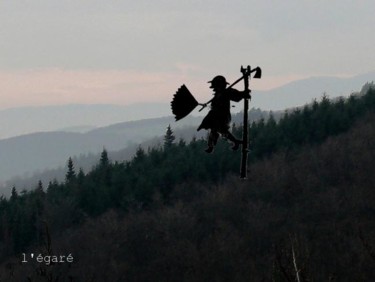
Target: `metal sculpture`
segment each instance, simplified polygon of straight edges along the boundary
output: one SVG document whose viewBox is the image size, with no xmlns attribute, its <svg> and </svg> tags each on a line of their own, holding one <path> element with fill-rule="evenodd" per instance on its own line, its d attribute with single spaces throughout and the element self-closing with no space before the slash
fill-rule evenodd
<svg viewBox="0 0 375 282">
<path fill-rule="evenodd" d="M 212 153 L 220 135 L 233 143 L 232 150 L 238 150 L 239 146 L 242 145 L 241 156 L 240 177 L 244 180 L 247 176 L 247 160 L 249 143 L 248 130 L 248 112 L 250 96 L 249 81 L 251 78 L 252 73 L 254 73 L 253 78 L 260 79 L 262 75 L 262 71 L 260 67 L 252 69 L 249 65 L 245 68 L 241 66 L 241 70 L 242 76 L 229 86 L 224 76 L 220 75 L 216 76 L 209 82 L 214 92 L 214 98 L 203 104 L 198 102 L 190 92 L 186 86 L 182 85 L 176 92 L 171 103 L 172 112 L 175 116 L 176 122 L 190 114 L 198 105 L 202 106 L 201 111 L 210 104 L 210 110 L 197 130 L 205 129 L 210 131 L 208 139 L 208 147 L 205 151 L 208 153 Z M 229 130 L 229 124 L 231 120 L 230 107 L 230 101 L 238 102 L 244 98 L 243 134 L 241 140 L 236 138 Z M 238 91 L 232 87 L 242 80 L 244 80 L 244 91 Z"/>
</svg>

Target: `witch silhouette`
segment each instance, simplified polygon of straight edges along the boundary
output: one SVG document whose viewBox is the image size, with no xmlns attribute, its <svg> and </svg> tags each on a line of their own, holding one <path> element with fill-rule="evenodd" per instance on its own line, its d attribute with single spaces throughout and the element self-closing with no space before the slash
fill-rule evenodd
<svg viewBox="0 0 375 282">
<path fill-rule="evenodd" d="M 212 99 L 203 106 L 210 104 L 210 110 L 200 125 L 197 130 L 205 129 L 210 131 L 207 142 L 208 146 L 205 151 L 208 153 L 212 153 L 220 135 L 233 143 L 232 149 L 237 151 L 242 142 L 243 141 L 238 139 L 229 131 L 231 119 L 230 106 L 230 101 L 239 102 L 245 98 L 250 99 L 250 91 L 249 89 L 242 91 L 232 88 L 227 88 L 228 84 L 225 77 L 220 74 L 207 83 L 211 83 L 210 88 L 214 91 Z"/>
<path fill-rule="evenodd" d="M 210 110 L 200 125 L 197 130 L 205 129 L 210 131 L 209 134 L 207 143 L 208 147 L 204 150 L 208 153 L 212 153 L 220 135 L 224 138 L 233 143 L 232 149 L 237 151 L 242 142 L 243 141 L 238 139 L 229 131 L 231 119 L 230 106 L 230 101 L 238 102 L 245 98 L 246 99 L 250 99 L 250 90 L 248 89 L 240 91 L 231 87 L 243 78 L 241 78 L 228 87 L 228 83 L 223 75 L 216 75 L 210 82 L 210 88 L 213 89 L 213 98 L 205 104 L 199 104 L 184 84 L 177 91 L 171 103 L 172 111 L 176 118 L 176 121 L 188 115 L 197 105 L 201 105 L 202 109 L 209 105 L 210 105 Z"/>
</svg>

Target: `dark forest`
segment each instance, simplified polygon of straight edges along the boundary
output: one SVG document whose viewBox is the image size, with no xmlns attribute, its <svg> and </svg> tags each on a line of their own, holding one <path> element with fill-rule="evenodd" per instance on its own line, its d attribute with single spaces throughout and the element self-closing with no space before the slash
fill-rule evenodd
<svg viewBox="0 0 375 282">
<path fill-rule="evenodd" d="M 371 88 L 363 94 L 332 100 L 325 96 L 309 105 L 287 112 L 279 119 L 272 117 L 249 124 L 250 146 L 248 179 L 240 180 L 238 176 L 240 152 L 233 152 L 225 141 L 220 141 L 214 153 L 208 155 L 204 151 L 205 143 L 204 139 L 176 140 L 170 127 L 165 134 L 163 147 L 139 148 L 131 161 L 112 162 L 104 149 L 96 166 L 86 174 L 69 159 L 65 180 L 61 183 L 53 180 L 44 188 L 41 181 L 30 191 L 20 191 L 14 186 L 10 198 L 0 197 L 0 281 L 375 281 L 375 181 L 374 177 L 375 157 L 375 90 Z M 73 257 L 73 261 L 40 262 L 30 257 L 30 253 L 50 258 L 61 255 Z M 233 124 L 232 133 L 241 137 L 241 125 Z"/>
</svg>

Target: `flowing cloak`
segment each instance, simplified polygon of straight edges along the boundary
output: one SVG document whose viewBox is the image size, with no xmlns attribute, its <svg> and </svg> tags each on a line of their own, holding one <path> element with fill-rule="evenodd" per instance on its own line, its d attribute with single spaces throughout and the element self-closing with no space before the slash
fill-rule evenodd
<svg viewBox="0 0 375 282">
<path fill-rule="evenodd" d="M 203 120 L 201 124 L 197 130 L 204 129 L 210 129 L 214 130 L 218 132 L 224 132 L 228 131 L 231 119 L 230 108 L 230 101 L 239 102 L 244 96 L 244 92 L 232 88 L 228 88 L 220 92 L 214 93 L 214 97 L 211 102 L 211 108 L 207 115 Z"/>
</svg>

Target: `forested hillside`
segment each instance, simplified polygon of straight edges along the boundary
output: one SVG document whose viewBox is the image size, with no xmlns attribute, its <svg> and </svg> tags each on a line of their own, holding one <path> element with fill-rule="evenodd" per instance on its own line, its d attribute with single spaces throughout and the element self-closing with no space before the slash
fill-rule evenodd
<svg viewBox="0 0 375 282">
<path fill-rule="evenodd" d="M 64 181 L 66 159 L 72 158 L 77 169 L 82 168 L 85 172 L 90 171 L 100 158 L 101 150 L 106 149 L 111 160 L 121 162 L 131 159 L 139 146 L 144 148 L 160 146 L 163 142 L 163 136 L 166 126 L 170 124 L 177 139 L 191 140 L 194 135 L 198 138 L 205 136 L 207 132 L 201 131 L 197 132 L 196 129 L 201 121 L 202 117 L 188 117 L 176 123 L 173 117 L 169 117 L 116 124 L 91 131 L 86 134 L 72 134 L 81 136 L 77 139 L 68 141 L 69 133 L 61 133 L 51 132 L 43 134 L 39 133 L 30 139 L 25 136 L 19 138 L 23 140 L 18 146 L 2 146 L 0 141 L 0 152 L 6 152 L 0 156 L 9 161 L 0 166 L 0 193 L 9 198 L 12 186 L 16 186 L 20 190 L 29 189 L 40 180 L 46 186 L 51 179 L 55 179 L 60 182 Z M 249 119 L 253 121 L 268 117 L 270 113 L 252 108 L 249 112 Z M 233 114 L 233 122 L 237 124 L 242 122 L 242 113 Z M 2 176 L 18 175 L 9 179 L 2 185 Z M 23 176 L 21 171 L 35 172 L 30 176 Z M 276 118 L 280 117 L 281 112 L 274 113 Z M 22 152 L 14 156 L 13 151 Z M 147 136 L 147 140 L 140 142 Z M 133 138 L 131 143 L 129 138 Z M 139 142 L 134 142 L 134 138 Z"/>
<path fill-rule="evenodd" d="M 46 188 L 41 183 L 31 192 L 21 192 L 14 188 L 10 199 L 2 198 L 0 202 L 0 251 L 2 264 L 0 279 L 7 281 L 21 281 L 27 277 L 32 281 L 93 281 L 373 281 L 375 277 L 375 195 L 373 173 L 375 154 L 375 89 L 369 89 L 365 94 L 332 102 L 327 97 L 306 107 L 285 114 L 278 122 L 272 117 L 250 125 L 251 144 L 249 180 L 241 181 L 238 177 L 240 152 L 232 152 L 228 144 L 220 142 L 213 154 L 205 154 L 205 140 L 175 140 L 172 132 L 166 134 L 163 146 L 156 148 L 139 148 L 131 161 L 112 163 L 104 149 L 96 167 L 87 174 L 77 170 L 71 160 L 64 183 L 51 181 Z M 74 262 L 53 264 L 39 263 L 29 257 L 27 263 L 22 263 L 22 254 L 40 253 L 44 256 L 73 254 Z M 233 126 L 234 135 L 240 135 L 241 127 Z"/>
</svg>

